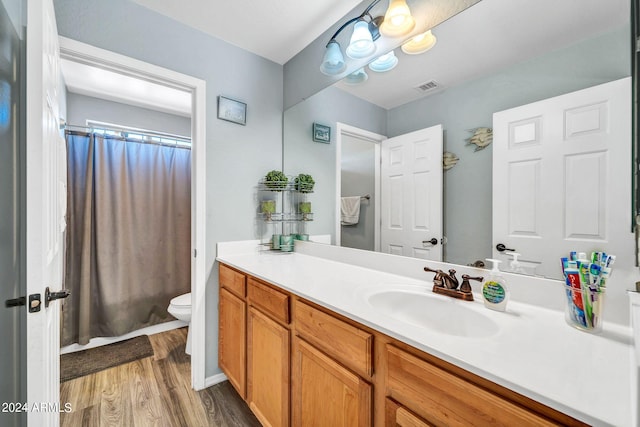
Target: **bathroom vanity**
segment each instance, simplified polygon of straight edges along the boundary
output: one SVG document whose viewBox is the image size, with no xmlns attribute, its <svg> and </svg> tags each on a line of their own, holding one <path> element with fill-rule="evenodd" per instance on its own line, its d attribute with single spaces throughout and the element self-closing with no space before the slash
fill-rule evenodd
<svg viewBox="0 0 640 427">
<path fill-rule="evenodd" d="M 426 264 L 441 269 L 444 264 L 298 241 L 295 254 L 284 254 L 261 250 L 256 243 L 219 243 L 219 365 L 232 384 L 264 425 L 281 426 L 314 424 L 339 426 L 516 425 L 634 425 L 636 405 L 629 393 L 633 380 L 630 370 L 635 367 L 630 327 L 606 324 L 602 335 L 591 335 L 571 328 L 565 323 L 561 309 L 564 296 L 560 282 L 539 283 L 538 292 L 548 292 L 550 300 L 559 299 L 560 306 L 541 307 L 518 300 L 517 286 L 506 314 L 484 309 L 480 297 L 473 301 L 463 301 L 432 293 L 431 275 L 420 271 Z M 472 268 L 458 274 L 483 272 Z"/>
</svg>

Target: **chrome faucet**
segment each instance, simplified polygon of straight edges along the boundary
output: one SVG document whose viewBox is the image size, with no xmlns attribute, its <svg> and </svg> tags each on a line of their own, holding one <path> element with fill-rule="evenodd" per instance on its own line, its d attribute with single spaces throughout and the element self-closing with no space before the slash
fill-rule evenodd
<svg viewBox="0 0 640 427">
<path fill-rule="evenodd" d="M 458 290 L 459 282 L 456 276 L 456 269 L 450 269 L 448 274 L 439 269 L 435 270 L 428 267 L 424 267 L 424 271 L 435 273 L 433 280 L 434 285 L 432 291 L 435 293 L 441 294 L 468 301 L 473 301 L 473 295 L 469 280 L 483 281 L 483 277 L 472 277 L 466 274 L 462 274 L 463 281 L 462 286 Z"/>
</svg>

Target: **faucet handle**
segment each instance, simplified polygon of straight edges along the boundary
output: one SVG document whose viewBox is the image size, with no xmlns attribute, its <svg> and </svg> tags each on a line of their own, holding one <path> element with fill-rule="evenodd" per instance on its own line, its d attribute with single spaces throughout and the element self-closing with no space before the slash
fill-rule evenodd
<svg viewBox="0 0 640 427">
<path fill-rule="evenodd" d="M 463 281 L 461 287 L 460 286 L 460 291 L 464 293 L 471 293 L 472 289 L 470 285 L 469 280 L 473 280 L 481 282 L 484 280 L 484 277 L 472 277 L 466 274 L 463 274 L 462 277 Z"/>
<path fill-rule="evenodd" d="M 424 267 L 424 271 L 429 272 L 435 273 L 433 280 L 434 285 L 440 287 L 444 287 L 443 275 L 445 275 L 445 273 L 441 270 L 435 270 L 428 267 Z"/>
</svg>

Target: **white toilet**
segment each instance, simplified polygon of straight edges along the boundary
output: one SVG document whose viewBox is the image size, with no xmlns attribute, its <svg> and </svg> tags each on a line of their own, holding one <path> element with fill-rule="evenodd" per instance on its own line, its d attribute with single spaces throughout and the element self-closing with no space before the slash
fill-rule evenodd
<svg viewBox="0 0 640 427">
<path fill-rule="evenodd" d="M 186 294 L 180 295 L 171 299 L 170 304 L 167 310 L 173 316 L 179 320 L 183 321 L 188 323 L 188 331 L 186 344 L 185 353 L 191 355 L 191 333 L 190 324 L 192 312 L 191 307 L 191 293 Z"/>
</svg>

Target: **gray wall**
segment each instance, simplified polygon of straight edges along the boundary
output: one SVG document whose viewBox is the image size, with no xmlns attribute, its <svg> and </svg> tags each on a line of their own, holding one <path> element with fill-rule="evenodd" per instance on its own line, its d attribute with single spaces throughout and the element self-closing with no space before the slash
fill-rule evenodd
<svg viewBox="0 0 640 427">
<path fill-rule="evenodd" d="M 375 191 L 375 143 L 350 136 L 343 136 L 342 141 L 341 166 L 341 197 L 370 195 L 370 200 L 362 199 L 360 206 L 360 219 L 357 225 L 341 226 L 341 246 L 367 250 L 375 250 L 375 225 L 374 221 Z"/>
<path fill-rule="evenodd" d="M 220 373 L 217 363 L 217 297 L 218 289 L 217 266 L 214 262 L 217 242 L 255 238 L 254 222 L 256 209 L 254 197 L 256 183 L 267 171 L 281 167 L 283 84 L 282 66 L 195 30 L 128 0 L 54 0 L 56 15 L 60 35 L 205 80 L 207 85 L 207 110 L 206 133 L 207 137 L 206 180 L 207 184 L 206 217 L 207 225 L 206 242 L 208 278 L 206 297 L 206 376 Z M 216 119 L 216 99 L 217 95 L 225 95 L 248 103 L 247 125 L 243 126 Z"/>
<path fill-rule="evenodd" d="M 22 26 L 24 20 L 26 20 L 26 2 L 23 0 L 1 0 L 10 20 L 12 23 L 18 35 L 21 39 L 23 37 Z"/>
<path fill-rule="evenodd" d="M 288 176 L 303 173 L 312 175 L 315 181 L 314 193 L 309 196 L 314 212 L 314 221 L 308 224 L 308 234 L 335 234 L 336 176 L 336 123 L 341 122 L 365 130 L 384 135 L 386 134 L 386 110 L 364 101 L 331 86 L 286 111 L 284 119 L 284 171 Z M 313 122 L 331 126 L 331 144 L 318 143 L 311 140 Z"/>
<path fill-rule="evenodd" d="M 191 122 L 190 118 L 139 107 L 124 104 L 73 93 L 67 93 L 67 123 L 72 125 L 85 126 L 88 119 L 115 124 L 183 136 L 191 136 Z"/>
<path fill-rule="evenodd" d="M 491 76 L 466 83 L 431 96 L 393 109 L 388 112 L 388 136 L 390 137 L 442 123 L 444 131 L 444 150 L 454 152 L 460 159 L 457 165 L 444 173 L 444 233 L 449 243 L 445 247 L 444 259 L 448 262 L 463 264 L 492 256 L 492 146 L 476 152 L 473 145 L 467 145 L 465 141 L 471 134 L 468 130 L 479 127 L 492 127 L 492 113 L 625 77 L 630 75 L 629 26 L 517 65 Z"/>
</svg>

